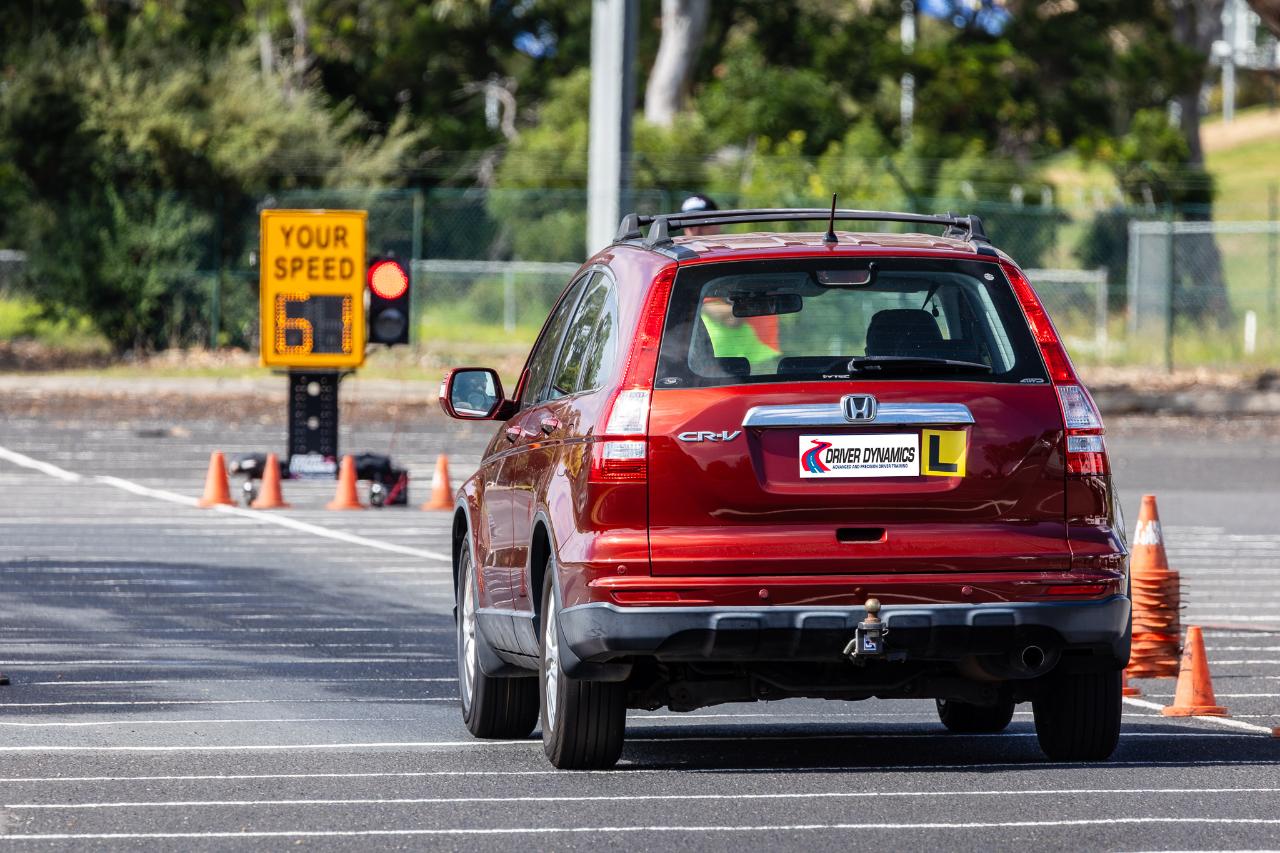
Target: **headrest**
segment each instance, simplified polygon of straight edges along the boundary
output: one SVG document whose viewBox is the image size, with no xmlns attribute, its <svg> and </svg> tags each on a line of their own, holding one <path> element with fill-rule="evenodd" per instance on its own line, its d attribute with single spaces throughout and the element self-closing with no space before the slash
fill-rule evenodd
<svg viewBox="0 0 1280 853">
<path fill-rule="evenodd" d="M 867 330 L 865 351 L 867 355 L 892 356 L 933 356 L 942 342 L 942 337 L 936 321 L 929 311 L 922 309 L 886 309 L 873 314 Z"/>
</svg>

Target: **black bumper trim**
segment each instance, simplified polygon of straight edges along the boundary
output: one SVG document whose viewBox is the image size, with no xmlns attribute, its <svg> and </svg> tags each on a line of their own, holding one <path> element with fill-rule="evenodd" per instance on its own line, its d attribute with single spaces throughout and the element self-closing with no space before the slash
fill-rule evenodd
<svg viewBox="0 0 1280 853">
<path fill-rule="evenodd" d="M 861 607 L 625 607 L 599 602 L 569 607 L 558 615 L 563 642 L 580 661 L 601 663 L 621 658 L 651 656 L 670 661 L 795 660 L 836 660 L 866 612 Z M 888 629 L 885 645 L 919 659 L 955 660 L 971 654 L 1003 654 L 1016 642 L 1047 642 L 1064 650 L 1077 649 L 1108 653 L 1122 664 L 1128 660 L 1131 600 L 1120 594 L 1099 601 L 980 604 L 885 605 L 880 614 Z"/>
</svg>

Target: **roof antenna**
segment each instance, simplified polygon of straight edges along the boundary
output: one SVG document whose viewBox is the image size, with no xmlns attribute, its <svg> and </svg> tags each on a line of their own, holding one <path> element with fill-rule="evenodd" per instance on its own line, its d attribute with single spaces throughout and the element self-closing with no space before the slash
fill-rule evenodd
<svg viewBox="0 0 1280 853">
<path fill-rule="evenodd" d="M 823 243 L 827 245 L 834 245 L 838 243 L 837 237 L 834 231 L 834 226 L 837 198 L 837 194 L 833 193 L 831 205 L 831 209 L 828 228 L 826 233 L 823 238 Z"/>
</svg>

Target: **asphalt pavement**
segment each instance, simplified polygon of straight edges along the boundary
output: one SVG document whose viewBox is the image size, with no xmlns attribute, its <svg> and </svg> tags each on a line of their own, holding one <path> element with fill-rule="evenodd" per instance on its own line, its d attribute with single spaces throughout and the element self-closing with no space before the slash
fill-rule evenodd
<svg viewBox="0 0 1280 853">
<path fill-rule="evenodd" d="M 128 417 L 94 411 L 6 414 L 0 421 L 0 668 L 13 682 L 0 690 L 0 845 L 71 849 L 101 848 L 514 849 L 835 849 L 919 846 L 967 849 L 1254 849 L 1280 846 L 1280 711 L 1280 432 L 1276 422 L 1126 421 L 1112 422 L 1111 454 L 1131 526 L 1143 491 L 1157 493 L 1172 562 L 1183 574 L 1186 624 L 1203 624 L 1217 696 L 1233 713 L 1229 722 L 1164 718 L 1157 708 L 1172 701 L 1173 681 L 1142 681 L 1143 696 L 1127 705 L 1124 732 L 1114 760 L 1102 765 L 1048 763 L 1040 754 L 1025 704 L 1005 735 L 961 736 L 944 733 L 929 701 L 836 702 L 809 700 L 718 706 L 690 714 L 631 712 L 622 763 L 613 772 L 571 773 L 551 769 L 537 740 L 483 743 L 468 736 L 457 710 L 447 514 L 420 512 L 437 452 L 448 452 L 456 481 L 473 470 L 486 435 L 430 416 L 407 423 L 347 423 L 343 449 L 391 451 L 411 469 L 413 507 L 342 513 L 323 510 L 333 484 L 286 482 L 291 509 L 272 513 L 195 509 L 210 451 L 277 450 L 284 431 L 216 406 L 201 415 Z"/>
</svg>

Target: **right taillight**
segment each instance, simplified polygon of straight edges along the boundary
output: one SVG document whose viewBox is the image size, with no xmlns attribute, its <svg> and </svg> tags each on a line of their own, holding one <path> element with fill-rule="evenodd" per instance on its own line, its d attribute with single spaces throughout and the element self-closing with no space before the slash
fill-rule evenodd
<svg viewBox="0 0 1280 853">
<path fill-rule="evenodd" d="M 1064 422 L 1066 442 L 1066 470 L 1070 476 L 1109 474 L 1109 464 L 1106 452 L 1102 419 L 1092 398 L 1080 382 L 1058 334 L 1030 283 L 1015 266 L 1002 265 L 1025 315 L 1056 389 Z"/>
</svg>

